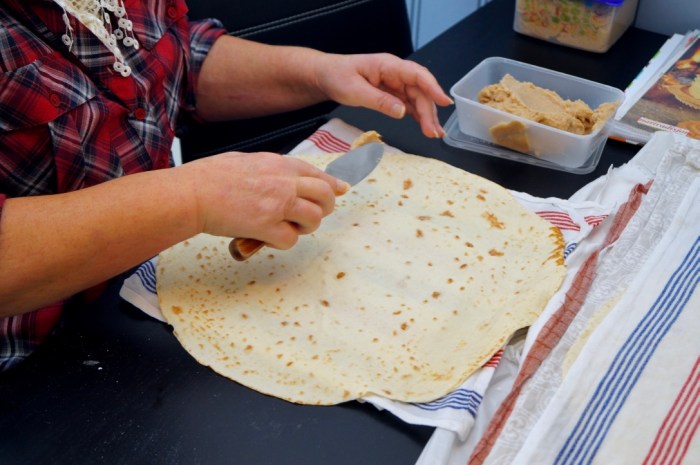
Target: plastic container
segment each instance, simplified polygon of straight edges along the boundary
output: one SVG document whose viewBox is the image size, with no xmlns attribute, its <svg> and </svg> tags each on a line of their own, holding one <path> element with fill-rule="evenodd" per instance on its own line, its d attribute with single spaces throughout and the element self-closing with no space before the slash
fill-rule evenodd
<svg viewBox="0 0 700 465">
<path fill-rule="evenodd" d="M 514 30 L 520 33 L 559 44 L 590 51 L 604 53 L 614 44 L 633 22 L 639 0 L 516 0 Z"/>
<path fill-rule="evenodd" d="M 575 174 L 587 174 L 595 170 L 600 160 L 606 140 L 602 140 L 597 147 L 593 148 L 591 155 L 580 167 L 569 167 L 563 166 L 525 154 L 508 149 L 476 138 L 462 133 L 458 123 L 457 112 L 455 111 L 450 117 L 444 127 L 446 135 L 442 138 L 446 144 L 459 149 L 522 163 L 559 171 Z"/>
<path fill-rule="evenodd" d="M 530 149 L 526 156 L 573 171 L 588 164 L 591 159 L 600 156 L 609 132 L 612 118 L 588 135 L 579 135 L 542 124 L 484 105 L 478 101 L 478 94 L 485 86 L 499 82 L 508 73 L 518 80 L 530 82 L 542 88 L 551 90 L 568 100 L 581 100 L 594 110 L 602 103 L 611 102 L 618 105 L 624 100 L 624 92 L 616 88 L 562 73 L 528 64 L 500 57 L 491 57 L 483 61 L 452 86 L 450 92 L 455 102 L 459 131 L 472 139 L 493 146 L 495 142 L 491 135 L 491 129 L 495 126 L 517 121 L 519 125 L 524 126 Z"/>
</svg>

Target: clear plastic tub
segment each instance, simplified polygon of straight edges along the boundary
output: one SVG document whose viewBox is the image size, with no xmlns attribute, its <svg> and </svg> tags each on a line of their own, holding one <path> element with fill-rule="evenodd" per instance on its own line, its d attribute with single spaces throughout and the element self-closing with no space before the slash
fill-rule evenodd
<svg viewBox="0 0 700 465">
<path fill-rule="evenodd" d="M 514 30 L 520 33 L 559 44 L 590 51 L 601 53 L 605 52 L 614 44 L 633 22 L 639 0 L 516 0 Z"/>
<path fill-rule="evenodd" d="M 573 168 L 560 165 L 490 143 L 465 134 L 460 132 L 456 110 L 450 117 L 444 126 L 445 134 L 443 140 L 446 144 L 459 149 L 522 163 L 559 171 L 575 174 L 588 174 L 595 170 L 600 160 L 605 144 L 605 140 L 601 141 L 597 147 L 594 147 L 590 156 L 581 166 Z"/>
<path fill-rule="evenodd" d="M 492 127 L 514 122 L 524 128 L 530 149 L 526 156 L 571 170 L 583 167 L 595 154 L 597 150 L 601 151 L 607 139 L 612 118 L 588 135 L 580 135 L 541 124 L 488 106 L 478 101 L 478 94 L 486 86 L 499 82 L 505 74 L 511 74 L 516 80 L 530 82 L 542 88 L 551 90 L 568 100 L 581 100 L 593 109 L 608 101 L 618 105 L 624 100 L 624 92 L 616 88 L 544 68 L 500 57 L 491 57 L 483 61 L 452 86 L 450 93 L 455 101 L 458 124 L 460 132 L 471 138 L 493 146 L 495 142 L 491 134 Z"/>
</svg>

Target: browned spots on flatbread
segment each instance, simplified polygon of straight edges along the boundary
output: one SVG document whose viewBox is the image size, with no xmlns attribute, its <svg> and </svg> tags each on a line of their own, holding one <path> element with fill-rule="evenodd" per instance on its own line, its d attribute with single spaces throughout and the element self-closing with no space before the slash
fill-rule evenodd
<svg viewBox="0 0 700 465">
<path fill-rule="evenodd" d="M 408 190 L 412 188 L 413 186 L 413 181 L 409 179 L 407 179 L 403 181 L 403 188 L 404 190 Z"/>
<path fill-rule="evenodd" d="M 503 256 L 504 254 L 504 252 L 502 252 L 496 249 L 490 249 L 488 252 L 490 256 L 495 256 L 493 257 L 499 256 Z"/>
<path fill-rule="evenodd" d="M 418 229 L 417 228 L 415 236 L 418 238 L 420 238 L 424 237 L 424 234 L 422 230 Z"/>
<path fill-rule="evenodd" d="M 563 266 L 564 264 L 564 259 L 565 241 L 561 232 L 559 228 L 555 227 L 550 227 L 550 232 L 549 237 L 555 241 L 555 247 L 551 254 L 547 259 L 547 261 L 552 260 L 558 265 Z"/>
<path fill-rule="evenodd" d="M 429 221 L 431 220 L 431 216 L 423 215 L 421 215 L 417 217 L 418 220 L 423 221 Z"/>
<path fill-rule="evenodd" d="M 321 305 L 325 307 L 329 307 L 330 305 L 329 301 L 328 301 L 324 299 L 320 301 Z"/>
<path fill-rule="evenodd" d="M 172 306 L 171 309 L 173 314 L 178 315 L 179 315 L 182 313 L 183 309 L 179 306 Z"/>
<path fill-rule="evenodd" d="M 441 293 L 437 291 L 433 291 L 431 295 L 432 298 L 434 299 L 438 299 L 440 297 Z"/>
<path fill-rule="evenodd" d="M 338 272 L 336 275 L 336 279 L 341 279 L 345 277 L 346 275 L 346 273 L 344 272 Z"/>
<path fill-rule="evenodd" d="M 499 220 L 497 216 L 496 215 L 492 213 L 487 211 L 487 212 L 483 213 L 482 217 L 486 219 L 489 223 L 492 228 L 499 229 L 505 229 L 505 224 Z"/>
<path fill-rule="evenodd" d="M 444 374 L 438 373 L 433 373 L 432 376 L 433 379 L 436 380 L 449 379 L 447 378 L 451 375 L 448 373 Z"/>
<path fill-rule="evenodd" d="M 454 214 L 450 211 L 448 210 L 444 210 L 440 215 L 445 217 L 454 218 Z"/>
</svg>

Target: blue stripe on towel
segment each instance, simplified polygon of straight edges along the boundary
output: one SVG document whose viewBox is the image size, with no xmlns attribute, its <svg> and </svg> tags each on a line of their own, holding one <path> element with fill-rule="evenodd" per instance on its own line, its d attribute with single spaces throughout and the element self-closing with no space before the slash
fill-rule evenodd
<svg viewBox="0 0 700 465">
<path fill-rule="evenodd" d="M 601 380 L 578 421 L 556 458 L 555 465 L 586 464 L 591 463 L 612 424 L 627 398 L 659 344 L 683 310 L 698 284 L 700 276 L 700 237 L 698 237 L 690 250 L 664 287 L 661 293 L 619 351 L 605 375 Z"/>
<path fill-rule="evenodd" d="M 474 417 L 482 400 L 482 395 L 472 390 L 464 389 L 459 389 L 447 395 L 434 401 L 426 403 L 417 403 L 413 405 L 424 410 L 428 410 L 433 411 L 448 408 L 468 411 Z"/>
<path fill-rule="evenodd" d="M 578 244 L 574 242 L 566 245 L 564 252 L 564 258 L 566 259 L 576 248 Z"/>
<path fill-rule="evenodd" d="M 156 294 L 156 272 L 154 264 L 152 260 L 149 260 L 141 265 L 135 272 L 136 275 L 140 280 L 146 290 L 152 293 Z"/>
</svg>

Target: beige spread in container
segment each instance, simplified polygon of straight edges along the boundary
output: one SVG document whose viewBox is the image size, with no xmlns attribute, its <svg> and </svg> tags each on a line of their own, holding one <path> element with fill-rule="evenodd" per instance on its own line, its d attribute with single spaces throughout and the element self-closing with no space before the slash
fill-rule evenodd
<svg viewBox="0 0 700 465">
<path fill-rule="evenodd" d="M 610 118 L 617 107 L 617 103 L 603 103 L 593 110 L 582 100 L 565 100 L 554 91 L 539 87 L 530 82 L 520 82 L 508 73 L 497 83 L 484 87 L 479 94 L 480 103 L 545 125 L 575 134 L 586 135 L 596 130 Z M 530 152 L 530 146 L 526 133 L 526 126 L 517 120 L 491 127 L 490 131 L 495 143 L 523 152 Z"/>
</svg>

